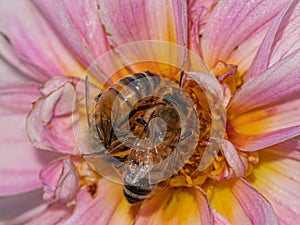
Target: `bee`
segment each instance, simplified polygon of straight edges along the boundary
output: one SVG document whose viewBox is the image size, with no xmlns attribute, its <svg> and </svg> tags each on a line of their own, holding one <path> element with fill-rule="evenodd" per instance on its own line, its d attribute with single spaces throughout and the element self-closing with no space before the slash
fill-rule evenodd
<svg viewBox="0 0 300 225">
<path fill-rule="evenodd" d="M 146 71 L 147 72 L 137 73 L 128 76 L 120 80 L 104 91 L 101 92 L 96 96 L 94 106 L 91 107 L 87 106 L 88 113 L 89 135 L 89 152 L 83 154 L 83 157 L 101 174 L 105 177 L 118 177 L 123 185 L 123 191 L 126 198 L 129 203 L 138 203 L 149 197 L 154 190 L 160 189 L 175 173 L 181 169 L 193 154 L 197 140 L 197 113 L 188 95 L 179 88 L 177 83 L 163 78 L 153 73 Z"/>
</svg>

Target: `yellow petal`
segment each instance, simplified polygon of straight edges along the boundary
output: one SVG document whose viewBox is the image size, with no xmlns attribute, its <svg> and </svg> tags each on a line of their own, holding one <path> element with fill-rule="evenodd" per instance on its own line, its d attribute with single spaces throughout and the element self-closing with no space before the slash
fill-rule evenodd
<svg viewBox="0 0 300 225">
<path fill-rule="evenodd" d="M 138 225 L 162 224 L 166 225 L 171 224 L 173 225 L 178 224 L 178 225 L 183 224 L 211 224 L 213 220 L 211 210 L 208 204 L 206 196 L 202 192 L 201 190 L 194 188 L 180 188 L 176 189 L 170 189 L 163 192 L 148 201 L 144 202 L 137 216 L 137 220 L 135 224 Z"/>
</svg>

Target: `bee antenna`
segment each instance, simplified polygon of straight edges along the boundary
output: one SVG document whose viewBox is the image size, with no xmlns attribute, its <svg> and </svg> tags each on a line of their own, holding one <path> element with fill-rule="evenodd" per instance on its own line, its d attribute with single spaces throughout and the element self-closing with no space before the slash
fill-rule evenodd
<svg viewBox="0 0 300 225">
<path fill-rule="evenodd" d="M 89 128 L 91 125 L 91 123 L 89 117 L 89 113 L 90 103 L 89 98 L 90 94 L 89 89 L 89 83 L 88 74 L 85 79 L 85 102 L 86 112 L 86 116 Z"/>
</svg>

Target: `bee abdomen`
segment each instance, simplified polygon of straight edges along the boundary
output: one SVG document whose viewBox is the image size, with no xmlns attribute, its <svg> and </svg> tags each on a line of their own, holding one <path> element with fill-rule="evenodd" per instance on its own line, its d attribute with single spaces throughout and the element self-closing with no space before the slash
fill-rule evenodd
<svg viewBox="0 0 300 225">
<path fill-rule="evenodd" d="M 137 73 L 131 76 L 129 76 L 119 81 L 130 88 L 136 95 L 137 99 L 141 100 L 140 99 L 146 96 L 149 96 L 156 89 L 160 82 L 160 77 L 148 71 L 141 73 Z"/>
<path fill-rule="evenodd" d="M 131 204 L 140 202 L 147 198 L 148 196 L 152 191 L 153 187 L 150 185 L 137 186 L 133 185 L 128 185 L 124 184 L 123 189 L 124 194 L 128 202 L 131 203 Z"/>
</svg>

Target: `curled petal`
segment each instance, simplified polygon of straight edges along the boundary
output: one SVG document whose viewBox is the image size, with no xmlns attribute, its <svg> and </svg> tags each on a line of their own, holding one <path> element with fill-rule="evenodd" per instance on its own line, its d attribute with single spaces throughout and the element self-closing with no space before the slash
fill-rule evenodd
<svg viewBox="0 0 300 225">
<path fill-rule="evenodd" d="M 229 86 L 225 83 L 222 84 L 223 88 L 224 104 L 226 106 L 228 105 L 232 97 L 232 94 Z"/>
<path fill-rule="evenodd" d="M 224 101 L 223 91 L 222 87 L 218 81 L 215 77 L 209 74 L 200 73 L 196 72 L 188 72 L 187 74 L 187 78 L 195 80 L 201 87 L 203 90 L 207 92 L 207 96 L 209 93 L 216 98 L 216 101 L 218 101 L 222 103 L 223 105 Z M 209 96 L 206 97 L 209 98 Z"/>
<path fill-rule="evenodd" d="M 300 25 L 299 27 L 300 19 L 300 5 L 298 0 L 290 0 L 289 2 L 277 16 L 267 32 L 263 41 L 261 45 L 247 74 L 247 79 L 254 76 L 258 75 L 267 69 L 271 65 L 288 55 L 299 47 L 299 39 Z M 272 63 L 270 63 L 271 59 L 275 56 L 276 60 L 272 59 Z"/>
<path fill-rule="evenodd" d="M 278 224 L 276 216 L 271 205 L 261 194 L 248 184 L 245 180 L 241 179 L 237 179 L 235 180 L 219 182 L 214 184 L 214 188 L 212 194 L 211 203 L 213 208 L 215 209 L 231 222 L 233 224 L 240 224 L 241 222 L 246 225 L 260 224 L 273 225 Z"/>
<path fill-rule="evenodd" d="M 52 28 L 43 17 L 31 1 L 21 0 L 19 1 L 1 1 L 0 10 L 0 29 L 9 39 L 19 55 L 23 59 L 30 64 L 35 64 L 36 66 L 48 71 L 52 74 L 54 73 L 59 74 L 69 74 L 78 75 L 83 72 L 82 68 L 79 64 L 68 51 L 58 37 L 57 37 Z M 29 75 L 41 81 L 42 77 L 37 77 L 33 75 Z M 45 81 L 47 76 L 42 80 Z"/>
<path fill-rule="evenodd" d="M 200 56 L 202 52 L 201 51 L 201 46 L 200 42 L 202 34 L 201 33 L 210 16 L 211 12 L 212 11 L 214 6 L 217 2 L 217 0 L 210 0 L 206 1 L 198 0 L 189 0 L 188 3 L 188 15 L 190 31 L 189 39 L 189 49 L 190 49 L 195 53 Z"/>
<path fill-rule="evenodd" d="M 74 153 L 75 143 L 75 138 L 73 133 L 72 126 L 73 120 L 72 115 L 76 98 L 76 93 L 74 85 L 67 81 L 63 86 L 61 86 L 57 89 L 45 97 L 38 100 L 34 105 L 32 110 L 29 114 L 27 118 L 26 127 L 27 133 L 33 145 L 38 148 L 47 150 L 56 151 L 67 153 Z"/>
<path fill-rule="evenodd" d="M 64 159 L 59 159 L 52 162 L 45 168 L 41 172 L 40 177 L 43 183 L 44 187 L 44 200 L 48 201 L 52 201 L 57 200 L 61 202 L 66 203 L 72 200 L 76 195 L 79 188 L 79 179 L 78 174 L 74 165 L 69 158 L 62 158 Z"/>
<path fill-rule="evenodd" d="M 190 33 L 190 45 L 189 43 L 190 47 L 191 51 L 192 51 L 196 54 L 200 56 L 201 54 L 199 47 L 200 44 L 199 39 L 199 27 L 200 21 L 198 20 L 196 20 L 192 26 Z"/>
<path fill-rule="evenodd" d="M 232 1 L 220 1 L 213 11 L 211 16 L 204 29 L 202 42 L 203 56 L 208 65 L 212 68 L 218 60 L 226 61 L 237 47 L 241 47 L 239 45 L 248 39 L 255 37 L 256 32 L 260 32 L 259 36 L 264 36 L 267 27 L 264 25 L 274 18 L 283 6 L 284 2 L 280 1 L 267 0 L 265 1 L 256 0 L 252 1 L 248 0 L 244 1 L 234 0 Z M 255 45 L 256 51 L 261 42 L 256 39 L 252 39 L 252 43 Z M 249 46 L 242 46 L 246 48 Z M 265 29 L 259 29 L 263 27 Z"/>
<path fill-rule="evenodd" d="M 107 224 L 111 224 L 110 222 L 113 218 L 116 211 L 121 215 L 115 215 L 122 219 L 117 222 L 123 221 L 121 223 L 128 224 L 132 224 L 133 220 L 134 214 L 127 214 L 132 206 L 129 205 L 129 203 L 122 201 L 126 199 L 124 199 L 122 190 L 120 186 L 108 181 L 102 178 L 96 185 L 96 193 L 89 191 L 89 187 L 83 188 L 79 193 L 76 200 L 77 202 L 73 213 L 70 217 L 58 224 L 69 225 L 77 224 L 80 225 Z"/>
<path fill-rule="evenodd" d="M 275 145 L 263 150 L 259 154 L 260 158 L 260 162 L 253 172 L 253 174 L 246 179 L 269 200 L 274 208 L 275 212 L 277 215 L 280 223 L 283 224 L 295 225 L 299 223 L 298 221 L 300 214 L 300 205 L 299 201 L 300 195 L 300 172 L 299 154 L 294 155 L 295 151 L 300 151 L 299 144 L 298 142 L 298 147 L 293 143 L 286 142 L 283 144 Z M 281 155 L 286 152 L 289 152 L 286 158 Z M 288 146 L 290 146 L 290 151 Z"/>
<path fill-rule="evenodd" d="M 54 76 L 54 77 L 43 84 L 43 88 L 42 86 L 39 90 L 43 96 L 45 96 L 49 95 L 53 92 L 61 87 L 67 82 L 68 82 L 74 85 L 77 85 L 78 81 L 79 80 L 74 77 L 62 76 Z M 68 110 L 71 110 L 69 109 L 71 108 L 67 107 Z"/>
<path fill-rule="evenodd" d="M 230 141 L 224 140 L 221 142 L 221 146 L 223 150 L 224 151 L 222 151 L 226 161 L 232 171 L 233 172 L 229 171 L 229 174 L 227 178 L 231 178 L 232 176 L 241 177 L 245 174 L 248 166 L 247 161 L 244 157 L 240 156 L 234 146 Z"/>
<path fill-rule="evenodd" d="M 137 218 L 135 222 L 136 225 L 165 224 L 213 224 L 212 212 L 205 194 L 199 189 L 195 188 L 190 188 L 188 189 L 171 189 L 161 193 L 149 200 L 143 203 L 138 213 Z"/>
<path fill-rule="evenodd" d="M 300 134 L 300 122 L 299 118 L 300 106 L 300 86 L 295 84 L 300 82 L 300 68 L 299 64 L 300 56 L 300 48 L 281 61 L 277 63 L 259 76 L 249 79 L 234 96 L 228 108 L 228 134 L 231 141 L 240 149 L 247 151 L 252 151 L 284 141 Z"/>
<path fill-rule="evenodd" d="M 216 4 L 218 0 L 188 0 L 188 11 L 192 21 L 194 21 L 194 19 L 198 18 L 202 16 L 203 16 L 205 10 L 206 11 L 211 10 L 215 4 Z"/>
</svg>

